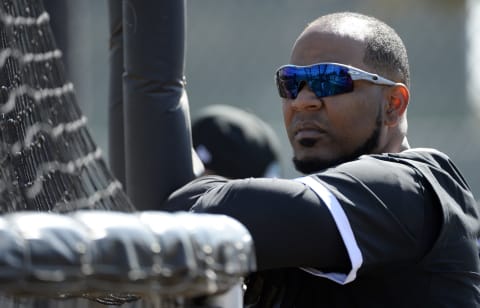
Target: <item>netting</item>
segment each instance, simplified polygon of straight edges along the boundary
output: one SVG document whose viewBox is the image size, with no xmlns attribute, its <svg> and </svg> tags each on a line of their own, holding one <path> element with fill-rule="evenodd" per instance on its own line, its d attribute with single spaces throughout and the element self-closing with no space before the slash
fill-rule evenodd
<svg viewBox="0 0 480 308">
<path fill-rule="evenodd" d="M 81 209 L 99 209 L 129 211 L 134 209 L 122 189 L 121 185 L 110 173 L 102 157 L 102 153 L 93 140 L 86 126 L 87 120 L 79 108 L 75 98 L 73 84 L 66 79 L 62 59 L 62 52 L 57 48 L 49 23 L 49 15 L 44 9 L 41 1 L 15 0 L 0 2 L 0 38 L 1 42 L 0 65 L 0 209 L 2 213 L 23 210 L 65 212 Z"/>
</svg>

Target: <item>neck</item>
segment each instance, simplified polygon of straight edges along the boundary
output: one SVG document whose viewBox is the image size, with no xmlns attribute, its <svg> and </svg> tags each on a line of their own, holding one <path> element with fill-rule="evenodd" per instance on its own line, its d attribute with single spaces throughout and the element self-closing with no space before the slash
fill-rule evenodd
<svg viewBox="0 0 480 308">
<path fill-rule="evenodd" d="M 410 146 L 406 137 L 405 137 L 400 145 L 399 150 L 399 152 L 409 149 L 410 149 Z"/>
</svg>

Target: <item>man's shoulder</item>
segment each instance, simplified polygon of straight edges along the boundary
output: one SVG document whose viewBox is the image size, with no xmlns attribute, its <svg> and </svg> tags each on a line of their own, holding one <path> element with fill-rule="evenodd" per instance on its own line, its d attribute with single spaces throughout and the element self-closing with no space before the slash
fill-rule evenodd
<svg viewBox="0 0 480 308">
<path fill-rule="evenodd" d="M 448 155 L 438 150 L 430 148 L 414 148 L 398 153 L 392 153 L 375 156 L 378 159 L 392 160 L 410 166 L 419 171 L 432 184 L 439 182 L 443 183 L 442 186 L 442 191 L 445 191 L 445 185 L 449 186 L 453 185 L 470 193 L 472 192 L 467 182 L 462 173 Z M 438 185 L 433 185 L 434 188 L 438 188 Z M 445 183 L 451 183 L 448 185 Z"/>
<path fill-rule="evenodd" d="M 415 160 L 421 162 L 428 162 L 441 161 L 450 160 L 449 156 L 445 153 L 433 148 L 412 148 L 396 153 L 389 153 L 377 155 L 370 155 L 376 157 L 390 157 L 394 158 L 403 159 Z"/>
<path fill-rule="evenodd" d="M 413 148 L 401 152 L 397 154 L 399 157 L 403 157 L 407 159 L 412 159 L 422 161 L 449 161 L 451 160 L 449 156 L 445 153 L 436 149 L 432 148 Z"/>
<path fill-rule="evenodd" d="M 447 170 L 454 169 L 458 172 L 455 167 L 450 157 L 445 153 L 436 149 L 432 148 L 412 148 L 410 149 L 396 153 L 388 153 L 380 154 L 366 155 L 360 158 L 371 158 L 380 160 L 400 163 L 410 165 L 424 165 L 430 168 L 435 168 Z"/>
<path fill-rule="evenodd" d="M 438 150 L 431 148 L 415 148 L 396 153 L 369 154 L 363 155 L 352 161 L 346 162 L 329 169 L 322 171 L 326 173 L 335 172 L 346 172 L 374 174 L 382 173 L 386 172 L 390 173 L 397 169 L 399 172 L 414 168 L 415 170 L 419 166 L 424 166 L 428 168 L 451 169 L 453 165 L 448 155 Z"/>
<path fill-rule="evenodd" d="M 470 189 L 463 176 L 447 154 L 436 149 L 430 148 L 413 148 L 397 153 L 389 153 L 362 155 L 357 159 L 337 166 L 331 169 L 325 171 L 325 174 L 347 173 L 357 178 L 359 180 L 376 182 L 377 177 L 395 177 L 400 178 L 404 181 L 412 180 L 416 182 L 421 178 L 431 183 L 441 181 L 454 183 L 461 186 L 465 189 L 470 190 Z"/>
</svg>

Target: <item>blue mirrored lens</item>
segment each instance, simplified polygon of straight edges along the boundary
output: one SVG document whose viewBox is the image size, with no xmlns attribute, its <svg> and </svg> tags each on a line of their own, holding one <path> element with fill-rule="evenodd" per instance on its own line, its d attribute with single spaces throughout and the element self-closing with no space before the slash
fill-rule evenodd
<svg viewBox="0 0 480 308">
<path fill-rule="evenodd" d="M 341 94 L 351 92 L 353 91 L 353 82 L 348 72 L 348 68 L 334 64 L 314 64 L 316 65 L 302 67 L 296 66 L 285 66 L 279 69 L 276 74 L 276 81 L 280 97 L 291 99 L 296 98 L 299 92 L 306 83 L 315 94 L 318 97 L 323 97 Z"/>
</svg>

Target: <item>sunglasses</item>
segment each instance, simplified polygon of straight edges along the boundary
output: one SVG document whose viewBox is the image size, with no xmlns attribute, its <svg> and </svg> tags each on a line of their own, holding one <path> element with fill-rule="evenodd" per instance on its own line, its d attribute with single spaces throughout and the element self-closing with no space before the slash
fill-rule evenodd
<svg viewBox="0 0 480 308">
<path fill-rule="evenodd" d="M 375 84 L 392 86 L 397 84 L 396 83 L 376 74 L 370 73 L 351 66 L 335 63 L 319 63 L 307 66 L 285 65 L 277 70 L 275 76 L 276 82 L 280 97 L 290 99 L 295 99 L 305 83 L 315 94 L 319 98 L 352 92 L 354 89 L 353 80 L 365 80 Z"/>
</svg>

